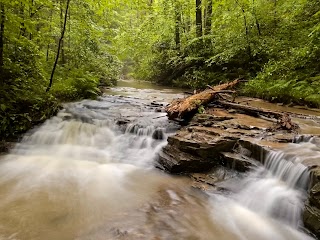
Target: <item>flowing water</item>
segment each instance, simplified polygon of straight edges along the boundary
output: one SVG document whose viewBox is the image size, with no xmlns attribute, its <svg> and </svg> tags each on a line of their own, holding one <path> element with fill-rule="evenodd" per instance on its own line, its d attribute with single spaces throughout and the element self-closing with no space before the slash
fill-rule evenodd
<svg viewBox="0 0 320 240">
<path fill-rule="evenodd" d="M 204 193 L 190 186 L 190 179 L 170 176 L 154 168 L 154 160 L 158 152 L 166 143 L 166 137 L 176 131 L 177 126 L 167 120 L 166 114 L 158 110 L 159 104 L 163 104 L 178 96 L 177 91 L 165 89 L 152 89 L 134 85 L 128 87 L 128 83 L 121 82 L 121 86 L 110 90 L 107 94 L 95 101 L 89 100 L 66 104 L 64 109 L 59 114 L 27 134 L 11 153 L 0 160 L 0 239 L 35 240 L 53 240 L 148 239 L 233 240 L 241 239 L 258 240 L 290 240 L 313 239 L 301 231 L 301 213 L 306 194 L 308 179 L 308 172 L 298 159 L 284 153 L 272 153 L 265 161 L 265 165 L 235 179 L 220 183 L 229 191 Z"/>
</svg>

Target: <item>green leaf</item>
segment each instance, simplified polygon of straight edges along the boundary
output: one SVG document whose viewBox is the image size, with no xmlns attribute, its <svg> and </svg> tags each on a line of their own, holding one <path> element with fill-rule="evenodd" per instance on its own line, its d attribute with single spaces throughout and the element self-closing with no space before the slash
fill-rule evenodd
<svg viewBox="0 0 320 240">
<path fill-rule="evenodd" d="M 0 108 L 4 113 L 6 111 L 7 107 L 5 104 L 0 104 Z"/>
</svg>

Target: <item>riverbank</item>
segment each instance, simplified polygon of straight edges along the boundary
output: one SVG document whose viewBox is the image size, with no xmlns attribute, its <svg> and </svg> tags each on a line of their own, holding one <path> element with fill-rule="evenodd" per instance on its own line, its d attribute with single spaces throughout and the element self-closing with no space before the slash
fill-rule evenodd
<svg viewBox="0 0 320 240">
<path fill-rule="evenodd" d="M 312 110 L 288 107 L 271 104 L 258 99 L 240 98 L 235 101 L 248 106 L 258 107 L 266 112 L 271 110 L 276 112 L 289 114 L 294 122 L 300 127 L 291 131 L 279 128 L 277 121 L 267 114 L 249 114 L 238 108 L 222 106 L 214 103 L 205 108 L 204 113 L 195 115 L 190 122 L 174 135 L 168 138 L 168 144 L 160 153 L 157 162 L 157 166 L 170 173 L 187 175 L 192 179 L 194 187 L 207 191 L 235 191 L 225 186 L 224 182 L 232 180 L 239 172 L 248 174 L 263 165 L 274 175 L 294 188 L 301 189 L 302 192 L 307 191 L 303 216 L 304 225 L 307 229 L 320 238 L 320 197 L 320 162 L 317 158 L 320 154 L 318 150 L 320 143 L 320 115 L 317 109 Z M 301 172 L 294 172 L 296 167 L 302 165 L 305 170 Z M 310 180 L 308 173 L 306 182 L 301 182 L 303 175 L 310 171 Z M 279 167 L 289 164 L 286 170 Z"/>
</svg>

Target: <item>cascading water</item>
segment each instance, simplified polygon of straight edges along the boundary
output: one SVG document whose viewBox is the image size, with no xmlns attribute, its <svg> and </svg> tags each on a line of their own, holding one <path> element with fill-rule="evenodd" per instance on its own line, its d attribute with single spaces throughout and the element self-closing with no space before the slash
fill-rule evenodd
<svg viewBox="0 0 320 240">
<path fill-rule="evenodd" d="M 245 206 L 267 217 L 271 217 L 282 221 L 294 227 L 299 227 L 303 208 L 303 204 L 306 197 L 307 185 L 309 181 L 308 168 L 299 163 L 289 161 L 284 158 L 284 153 L 280 152 L 270 152 L 266 159 L 264 167 L 260 167 L 249 174 L 249 176 L 244 179 L 240 185 L 242 188 L 240 192 L 236 195 L 236 199 Z"/>
<path fill-rule="evenodd" d="M 167 135 L 173 133 L 177 127 L 168 121 L 163 112 L 155 112 L 150 102 L 154 100 L 163 103 L 176 96 L 169 90 L 158 91 L 128 88 L 116 89 L 115 92 L 125 92 L 139 98 L 115 96 L 105 96 L 97 101 L 86 100 L 78 103 L 67 104 L 60 113 L 39 127 L 28 133 L 12 152 L 0 160 L 0 239 L 52 240 L 127 239 L 187 239 L 220 240 L 255 239 L 299 240 L 312 238 L 298 230 L 300 223 L 300 214 L 304 199 L 308 175 L 305 168 L 283 156 L 271 154 L 264 165 L 232 181 L 224 183 L 229 192 L 215 192 L 204 194 L 189 187 L 189 179 L 182 177 L 171 177 L 154 169 L 153 160 L 157 153 L 166 143 Z"/>
</svg>

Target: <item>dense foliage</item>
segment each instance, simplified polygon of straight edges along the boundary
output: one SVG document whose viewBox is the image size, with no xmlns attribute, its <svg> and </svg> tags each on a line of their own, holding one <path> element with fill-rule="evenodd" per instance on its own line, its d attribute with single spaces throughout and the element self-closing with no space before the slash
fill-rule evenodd
<svg viewBox="0 0 320 240">
<path fill-rule="evenodd" d="M 114 27 L 117 15 L 114 11 L 116 4 L 104 4 L 94 1 L 71 0 L 69 10 L 66 15 L 67 0 L 38 0 L 16 1 L 0 0 L 0 7 L 0 98 L 0 138 L 14 136 L 28 129 L 33 125 L 46 119 L 57 111 L 60 102 L 95 97 L 100 94 L 99 85 L 109 85 L 115 82 L 119 74 L 121 64 L 117 57 L 111 53 L 111 40 L 116 36 Z M 63 23 L 66 16 L 65 34 L 59 51 L 60 55 L 53 80 L 53 85 L 50 91 L 46 92 L 55 59 L 57 54 L 58 44 L 63 28 Z"/>
<path fill-rule="evenodd" d="M 187 0 L 159 0 L 152 3 L 144 15 L 130 23 L 130 27 L 124 26 L 128 30 L 123 32 L 123 40 L 130 44 L 131 48 L 125 48 L 129 52 L 125 56 L 132 56 L 128 62 L 134 63 L 133 77 L 148 79 L 164 84 L 202 88 L 209 84 L 215 84 L 237 78 L 244 78 L 251 81 L 242 89 L 244 94 L 287 103 L 307 104 L 313 106 L 320 106 L 320 66 L 318 62 L 320 58 L 320 2 L 315 0 Z"/>
<path fill-rule="evenodd" d="M 0 137 L 12 136 L 24 131 L 34 124 L 42 121 L 56 112 L 59 107 L 59 102 L 94 97 L 100 94 L 99 86 L 115 84 L 120 73 L 125 76 L 154 81 L 161 84 L 195 88 L 203 88 L 208 84 L 212 85 L 237 78 L 251 80 L 241 89 L 244 94 L 287 103 L 307 104 L 320 107 L 320 66 L 318 62 L 320 58 L 320 4 L 319 0 L 132 0 L 112 0 L 108 1 L 96 0 L 0 0 Z M 53 75 L 52 88 L 47 88 L 56 58 L 57 66 Z"/>
</svg>

